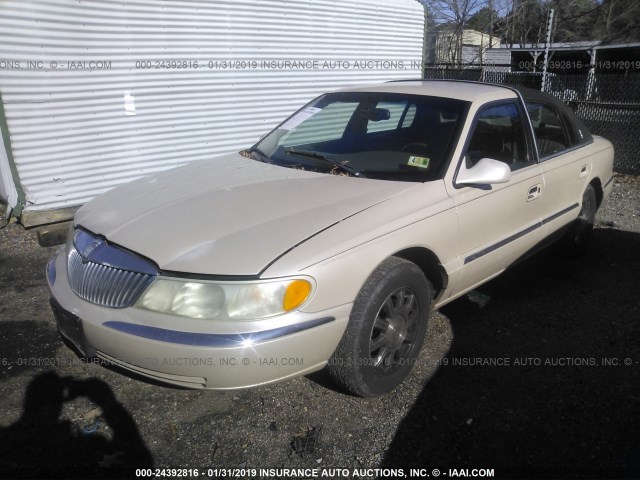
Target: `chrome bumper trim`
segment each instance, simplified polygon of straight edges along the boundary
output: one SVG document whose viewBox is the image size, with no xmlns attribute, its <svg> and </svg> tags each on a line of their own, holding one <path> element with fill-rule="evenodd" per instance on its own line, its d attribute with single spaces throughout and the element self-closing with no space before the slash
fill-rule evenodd
<svg viewBox="0 0 640 480">
<path fill-rule="evenodd" d="M 335 321 L 335 317 L 326 317 L 264 331 L 237 334 L 220 334 L 185 332 L 118 321 L 104 321 L 103 326 L 128 334 L 159 341 L 176 344 L 206 347 L 239 347 L 253 345 L 309 329 Z"/>
</svg>

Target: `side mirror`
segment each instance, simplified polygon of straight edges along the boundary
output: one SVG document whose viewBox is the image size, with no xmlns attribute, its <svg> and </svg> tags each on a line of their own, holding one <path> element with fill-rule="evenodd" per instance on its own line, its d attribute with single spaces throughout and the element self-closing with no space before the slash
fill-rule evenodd
<svg viewBox="0 0 640 480">
<path fill-rule="evenodd" d="M 509 181 L 511 177 L 511 172 L 508 166 L 503 162 L 488 158 L 483 158 L 470 168 L 466 168 L 466 161 L 463 161 L 457 177 L 456 182 L 460 184 L 475 185 L 483 185 L 490 184 L 505 183 Z"/>
</svg>

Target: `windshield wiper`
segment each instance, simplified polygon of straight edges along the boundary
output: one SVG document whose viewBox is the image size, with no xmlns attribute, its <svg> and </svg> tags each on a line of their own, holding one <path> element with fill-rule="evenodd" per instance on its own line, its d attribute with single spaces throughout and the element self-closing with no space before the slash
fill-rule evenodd
<svg viewBox="0 0 640 480">
<path fill-rule="evenodd" d="M 312 151 L 298 150 L 291 148 L 285 150 L 285 153 L 289 155 L 295 155 L 304 156 L 312 158 L 321 160 L 332 165 L 336 168 L 340 170 L 353 176 L 357 176 L 362 172 L 348 165 L 335 160 L 321 153 Z"/>
<path fill-rule="evenodd" d="M 272 163 L 268 155 L 267 155 L 262 151 L 258 148 L 252 148 L 248 150 L 249 154 L 256 160 L 266 163 Z"/>
</svg>

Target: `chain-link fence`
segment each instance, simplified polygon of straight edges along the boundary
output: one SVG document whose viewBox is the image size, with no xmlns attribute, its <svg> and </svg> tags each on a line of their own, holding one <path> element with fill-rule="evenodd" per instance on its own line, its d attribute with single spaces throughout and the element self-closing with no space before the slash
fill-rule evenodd
<svg viewBox="0 0 640 480">
<path fill-rule="evenodd" d="M 544 83 L 544 91 L 562 99 L 581 118 L 592 133 L 606 138 L 612 142 L 615 148 L 615 170 L 620 173 L 640 175 L 640 70 L 602 71 L 593 69 L 567 73 L 547 73 Z M 475 66 L 467 68 L 453 68 L 449 66 L 427 66 L 423 76 L 428 79 L 451 79 L 481 81 L 510 85 L 523 86 L 543 90 L 543 72 L 524 72 L 510 71 L 509 66 L 491 65 Z"/>
</svg>

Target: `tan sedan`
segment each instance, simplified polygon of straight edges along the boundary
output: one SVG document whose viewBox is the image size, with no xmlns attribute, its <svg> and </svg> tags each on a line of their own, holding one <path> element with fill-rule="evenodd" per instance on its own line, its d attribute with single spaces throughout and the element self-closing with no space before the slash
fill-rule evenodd
<svg viewBox="0 0 640 480">
<path fill-rule="evenodd" d="M 560 101 L 539 92 L 471 82 L 414 81 L 388 83 L 325 94 L 309 103 L 248 150 L 163 172 L 120 186 L 86 204 L 77 212 L 66 246 L 49 262 L 47 276 L 58 326 L 63 338 L 83 356 L 96 357 L 156 380 L 193 388 L 234 389 L 266 384 L 326 368 L 337 382 L 356 395 L 371 396 L 391 391 L 406 377 L 423 344 L 429 313 L 491 279 L 528 254 L 556 239 L 562 251 L 574 256 L 585 250 L 597 208 L 612 189 L 613 148 L 609 141 L 591 134 Z"/>
</svg>

